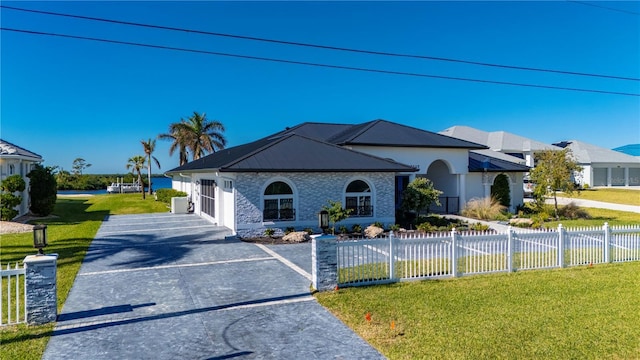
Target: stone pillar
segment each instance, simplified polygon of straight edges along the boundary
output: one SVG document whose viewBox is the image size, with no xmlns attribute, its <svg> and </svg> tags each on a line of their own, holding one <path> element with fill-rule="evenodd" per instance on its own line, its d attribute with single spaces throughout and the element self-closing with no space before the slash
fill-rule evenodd
<svg viewBox="0 0 640 360">
<path fill-rule="evenodd" d="M 57 290 L 56 279 L 57 254 L 50 254 L 48 255 L 33 255 L 27 256 L 24 260 L 24 264 L 26 271 L 25 277 L 26 283 L 26 319 L 28 324 L 33 325 L 43 324 L 56 321 L 57 315 Z"/>
<path fill-rule="evenodd" d="M 334 290 L 338 283 L 337 254 L 337 237 L 330 235 L 324 235 L 312 239 L 312 280 L 313 286 L 316 290 L 321 291 Z"/>
</svg>

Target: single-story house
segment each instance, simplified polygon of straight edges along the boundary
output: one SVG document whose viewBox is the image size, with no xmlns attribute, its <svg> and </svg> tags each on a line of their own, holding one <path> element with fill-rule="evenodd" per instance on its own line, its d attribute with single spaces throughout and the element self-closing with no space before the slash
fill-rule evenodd
<svg viewBox="0 0 640 360">
<path fill-rule="evenodd" d="M 22 202 L 18 207 L 18 216 L 28 213 L 30 204 L 29 195 L 29 179 L 26 175 L 34 168 L 35 164 L 41 163 L 43 159 L 40 155 L 13 144 L 7 141 L 0 139 L 0 181 L 11 175 L 19 175 L 25 180 L 26 184 L 25 190 L 20 195 L 22 198 Z"/>
<path fill-rule="evenodd" d="M 227 227 L 240 236 L 251 236 L 263 233 L 266 228 L 318 228 L 318 214 L 329 200 L 340 201 L 345 208 L 352 209 L 351 217 L 341 223 L 348 226 L 358 224 L 364 227 L 377 221 L 386 225 L 395 223 L 396 211 L 400 205 L 403 191 L 414 177 L 423 176 L 431 180 L 435 188 L 443 192 L 439 211 L 457 213 L 470 198 L 486 196 L 492 180 L 499 173 L 505 173 L 510 181 L 514 206 L 522 202 L 522 174 L 530 169 L 526 166 L 483 152 L 487 146 L 383 120 L 376 120 L 360 124 L 303 123 L 253 142 L 222 150 L 168 171 L 166 175 L 172 178 L 172 188 L 189 193 L 194 205 L 194 212 L 216 224 Z"/>
<path fill-rule="evenodd" d="M 621 152 L 604 148 L 591 144 L 575 140 L 571 140 L 553 144 L 562 148 L 569 148 L 578 164 L 583 168 L 582 173 L 575 176 L 575 180 L 579 185 L 600 186 L 640 186 L 640 157 L 628 155 Z"/>
</svg>

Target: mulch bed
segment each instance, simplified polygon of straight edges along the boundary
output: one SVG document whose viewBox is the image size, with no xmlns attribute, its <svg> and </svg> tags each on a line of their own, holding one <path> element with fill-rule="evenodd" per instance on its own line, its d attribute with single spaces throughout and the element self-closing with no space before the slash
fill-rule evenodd
<svg viewBox="0 0 640 360">
<path fill-rule="evenodd" d="M 266 245 L 292 244 L 296 244 L 294 243 L 296 242 L 284 241 L 282 237 L 269 237 L 264 236 L 264 237 L 241 238 L 239 239 L 244 242 L 261 244 Z"/>
</svg>

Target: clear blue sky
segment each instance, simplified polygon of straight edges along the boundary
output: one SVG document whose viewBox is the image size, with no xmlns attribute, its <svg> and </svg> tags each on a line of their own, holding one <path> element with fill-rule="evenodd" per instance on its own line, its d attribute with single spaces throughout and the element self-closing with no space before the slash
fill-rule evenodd
<svg viewBox="0 0 640 360">
<path fill-rule="evenodd" d="M 458 124 L 489 131 L 506 131 L 548 143 L 574 139 L 609 148 L 640 142 L 640 97 L 534 88 L 344 70 L 191 53 L 12 32 L 1 31 L 1 138 L 43 155 L 46 165 L 69 169 L 77 156 L 92 164 L 88 173 L 125 173 L 127 158 L 143 153 L 140 141 L 168 131 L 168 125 L 197 111 L 224 123 L 229 146 L 239 145 L 303 122 L 359 123 L 380 118 L 436 132 Z M 349 48 L 440 57 L 508 65 L 640 78 L 640 2 L 512 2 L 84 2 L 18 2 L 3 1 L 1 5 L 181 28 Z M 98 22 L 1 9 L 1 27 L 279 59 L 393 71 L 640 94 L 640 82 L 523 71 L 455 63 L 351 53 Z M 156 155 L 165 171 L 178 165 L 177 155 L 168 157 L 169 142 L 158 141 Z"/>
</svg>

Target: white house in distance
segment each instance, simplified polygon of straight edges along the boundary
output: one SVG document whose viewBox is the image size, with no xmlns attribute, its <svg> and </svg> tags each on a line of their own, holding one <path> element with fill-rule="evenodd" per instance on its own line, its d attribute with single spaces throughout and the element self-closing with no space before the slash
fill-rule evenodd
<svg viewBox="0 0 640 360">
<path fill-rule="evenodd" d="M 194 213 L 216 224 L 227 227 L 240 236 L 262 235 L 266 228 L 318 228 L 318 213 L 329 200 L 340 201 L 345 208 L 352 209 L 351 217 L 340 224 L 348 225 L 359 224 L 364 227 L 377 221 L 386 225 L 393 224 L 401 202 L 402 193 L 411 180 L 421 175 L 433 181 L 435 188 L 442 191 L 441 206 L 430 210 L 456 214 L 470 198 L 486 196 L 496 175 L 503 173 L 508 177 L 511 186 L 512 208 L 522 203 L 522 175 L 529 167 L 509 160 L 502 155 L 494 156 L 483 145 L 383 120 L 376 120 L 359 124 L 304 123 L 253 142 L 225 149 L 166 172 L 172 179 L 172 188 L 188 193 L 194 204 Z"/>
<path fill-rule="evenodd" d="M 43 160 L 41 156 L 37 154 L 13 144 L 7 141 L 0 139 L 0 181 L 5 179 L 6 177 L 17 174 L 21 176 L 25 181 L 27 185 L 25 189 L 20 195 L 22 198 L 22 202 L 18 208 L 18 216 L 28 213 L 30 204 L 29 197 L 29 179 L 26 175 L 34 168 L 35 164 L 41 163 Z"/>
<path fill-rule="evenodd" d="M 523 159 L 528 167 L 534 167 L 534 153 L 538 151 L 549 150 L 561 150 L 562 148 L 503 131 L 488 132 L 465 126 L 454 126 L 440 132 L 441 134 L 473 142 L 484 145 L 494 151 L 499 152 Z"/>
<path fill-rule="evenodd" d="M 621 152 L 600 147 L 590 144 L 575 140 L 571 140 L 553 144 L 562 148 L 569 148 L 577 162 L 583 169 L 580 175 L 575 177 L 575 181 L 581 185 L 588 185 L 592 187 L 607 186 L 607 187 L 622 186 L 640 186 L 640 157 L 628 155 Z"/>
</svg>

